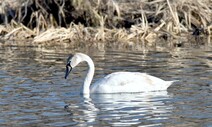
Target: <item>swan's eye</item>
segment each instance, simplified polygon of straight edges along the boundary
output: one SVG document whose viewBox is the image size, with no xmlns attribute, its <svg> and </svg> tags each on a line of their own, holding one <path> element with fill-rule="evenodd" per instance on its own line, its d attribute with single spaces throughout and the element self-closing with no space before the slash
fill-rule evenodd
<svg viewBox="0 0 212 127">
<path fill-rule="evenodd" d="M 71 67 L 70 63 L 72 62 L 68 62 L 66 66 L 67 66 Z"/>
</svg>

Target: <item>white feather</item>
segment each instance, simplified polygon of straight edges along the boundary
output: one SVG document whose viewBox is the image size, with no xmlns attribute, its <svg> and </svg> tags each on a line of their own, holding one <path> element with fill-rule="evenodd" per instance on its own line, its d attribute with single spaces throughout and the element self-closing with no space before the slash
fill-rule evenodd
<svg viewBox="0 0 212 127">
<path fill-rule="evenodd" d="M 135 72 L 117 72 L 110 74 L 99 80 L 92 85 L 91 84 L 92 78 L 93 80 L 94 70 L 94 64 L 90 57 L 85 54 L 81 53 L 76 53 L 71 59 L 70 57 L 68 61 L 73 68 L 79 64 L 81 62 L 85 61 L 88 63 L 89 69 L 83 85 L 81 91 L 83 94 L 96 93 L 126 93 L 143 92 L 154 91 L 165 90 L 175 81 L 165 81 L 159 78 L 149 75 L 145 73 Z"/>
</svg>

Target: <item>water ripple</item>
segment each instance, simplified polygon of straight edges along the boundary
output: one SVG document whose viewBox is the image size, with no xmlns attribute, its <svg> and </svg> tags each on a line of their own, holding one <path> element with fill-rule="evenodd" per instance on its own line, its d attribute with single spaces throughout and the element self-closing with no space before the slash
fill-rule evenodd
<svg viewBox="0 0 212 127">
<path fill-rule="evenodd" d="M 210 46 L 206 47 L 195 47 L 175 48 L 170 51 L 169 48 L 154 48 L 153 51 L 134 46 L 136 50 L 123 48 L 108 48 L 103 46 L 99 51 L 94 47 L 56 47 L 52 46 L 46 47 L 20 46 L 9 46 L 7 47 L 0 47 L 0 68 L 1 66 L 0 75 L 0 126 L 208 126 L 212 125 L 211 121 L 212 117 L 211 107 L 212 103 L 212 83 L 211 58 L 212 50 Z M 89 98 L 82 97 L 79 93 L 80 87 L 83 82 L 83 77 L 86 73 L 87 68 L 87 64 L 81 64 L 70 76 L 68 80 L 64 80 L 64 73 L 66 58 L 69 54 L 78 51 L 87 52 L 94 60 L 96 64 L 96 71 L 94 81 L 110 73 L 117 71 L 134 71 L 145 72 L 167 80 L 172 80 L 176 79 L 180 81 L 170 87 L 167 91 L 130 94 L 113 94 L 109 95 L 103 94 L 94 94 Z"/>
</svg>

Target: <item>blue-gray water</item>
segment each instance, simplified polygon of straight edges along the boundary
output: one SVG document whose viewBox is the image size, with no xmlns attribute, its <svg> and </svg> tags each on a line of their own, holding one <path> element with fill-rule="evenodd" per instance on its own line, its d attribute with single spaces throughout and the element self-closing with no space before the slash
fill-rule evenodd
<svg viewBox="0 0 212 127">
<path fill-rule="evenodd" d="M 183 47 L 176 48 L 169 46 L 165 47 L 161 45 L 146 47 L 140 45 L 120 46 L 111 45 L 107 46 L 100 44 L 93 46 L 60 45 L 42 46 L 23 45 L 19 46 L 14 45 L 0 46 L 0 126 L 174 126 L 183 127 L 194 126 L 198 127 L 201 126 L 205 127 L 212 126 L 212 43 L 206 43 L 204 44 L 189 44 Z M 145 72 L 166 80 L 181 80 L 171 86 L 167 91 L 143 93 L 129 94 L 100 94 L 92 95 L 88 99 L 80 95 L 79 91 L 85 75 L 87 68 L 86 64 L 82 64 L 73 70 L 67 80 L 64 79 L 65 65 L 66 59 L 70 53 L 79 52 L 85 52 L 92 57 L 96 66 L 96 71 L 94 81 L 110 73 L 118 71 L 132 71 Z M 70 108 L 63 108 L 67 106 Z"/>
</svg>

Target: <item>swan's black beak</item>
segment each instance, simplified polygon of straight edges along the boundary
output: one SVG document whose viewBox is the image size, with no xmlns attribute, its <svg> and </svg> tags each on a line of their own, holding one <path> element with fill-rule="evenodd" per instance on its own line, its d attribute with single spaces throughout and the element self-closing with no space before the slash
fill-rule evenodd
<svg viewBox="0 0 212 127">
<path fill-rule="evenodd" d="M 72 69 L 72 68 L 69 63 L 68 65 L 67 63 L 66 68 L 65 78 L 66 80 L 68 76 Z"/>
</svg>

